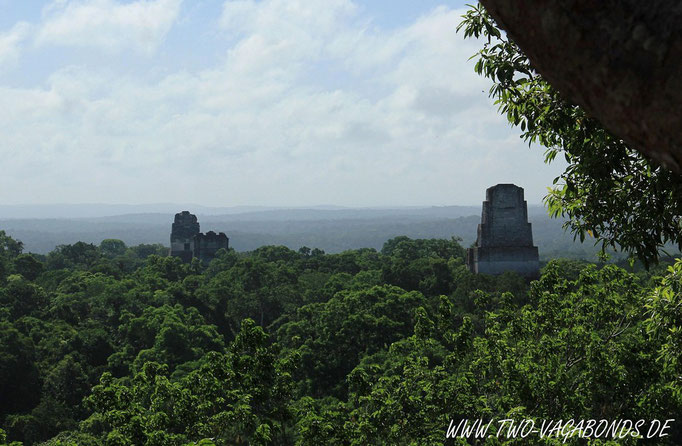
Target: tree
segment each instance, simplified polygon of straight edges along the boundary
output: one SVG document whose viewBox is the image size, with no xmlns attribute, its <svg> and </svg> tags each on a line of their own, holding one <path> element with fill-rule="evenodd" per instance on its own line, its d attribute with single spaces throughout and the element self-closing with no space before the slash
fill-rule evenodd
<svg viewBox="0 0 682 446">
<path fill-rule="evenodd" d="M 670 381 L 670 388 L 674 389 L 677 400 L 682 406 L 682 260 L 678 260 L 675 264 L 668 268 L 668 274 L 664 277 L 659 286 L 654 289 L 647 305 L 651 317 L 647 320 L 649 331 L 653 337 L 663 339 L 658 359 L 662 364 L 666 376 Z"/>
<path fill-rule="evenodd" d="M 141 244 L 129 248 L 129 252 L 134 256 L 140 259 L 143 259 L 151 255 L 164 256 L 168 254 L 168 248 L 167 248 L 160 244 Z"/>
<path fill-rule="evenodd" d="M 38 391 L 40 384 L 35 362 L 35 348 L 33 342 L 22 334 L 7 322 L 0 322 L 0 399 L 2 403 L 0 409 L 0 419 L 9 414 L 24 411 L 33 407 L 41 399 Z"/>
<path fill-rule="evenodd" d="M 53 251 L 48 254 L 47 259 L 48 268 L 53 269 L 76 267 L 85 269 L 95 264 L 100 257 L 100 253 L 98 249 L 95 245 L 86 243 L 80 241 L 70 245 L 60 245 Z"/>
<path fill-rule="evenodd" d="M 678 43 L 682 38 L 682 30 L 679 26 L 682 16 L 678 1 L 672 0 L 616 0 L 585 2 L 567 2 L 563 0 L 480 0 L 484 6 L 530 59 L 535 69 L 568 99 L 578 104 L 610 130 L 647 156 L 678 173 L 682 173 L 682 132 L 679 126 L 679 110 L 682 105 L 682 47 Z M 561 54 L 560 64 L 556 57 Z"/>
<path fill-rule="evenodd" d="M 485 326 L 477 332 L 468 316 L 459 320 L 453 317 L 455 308 L 447 298 L 442 298 L 437 315 L 431 319 L 423 308 L 417 308 L 413 335 L 393 342 L 388 350 L 364 357 L 360 364 L 347 375 L 349 389 L 347 402 L 325 404 L 306 399 L 301 401 L 298 425 L 301 445 L 321 444 L 441 444 L 449 421 L 466 418 L 503 419 L 630 419 L 674 418 L 681 408 L 679 373 L 679 294 L 682 262 L 663 284 L 663 289 L 673 289 L 652 302 L 658 335 L 648 336 L 644 304 L 647 294 L 638 286 L 637 277 L 611 265 L 598 270 L 592 265 L 578 272 L 565 270 L 563 263 L 551 261 L 545 268 L 541 279 L 532 283 L 528 304 L 518 305 L 509 293 L 503 293 L 495 309 L 480 304 L 475 312 Z M 579 445 L 587 443 L 579 438 L 553 437 L 540 442 L 549 445 Z M 484 443 L 503 445 L 536 444 L 529 440 L 494 438 Z M 655 443 L 665 445 L 680 444 L 682 431 L 674 428 L 669 436 Z M 662 370 L 655 362 L 660 351 L 670 370 Z M 616 443 L 635 445 L 641 441 L 630 438 Z M 608 439 L 599 439 L 589 444 L 616 444 Z M 467 444 L 462 439 L 444 444 Z M 481 291 L 481 302 L 488 297 Z"/>
<path fill-rule="evenodd" d="M 47 306 L 48 301 L 48 297 L 42 288 L 28 281 L 23 277 L 19 275 L 10 275 L 7 280 L 7 285 L 4 290 L 0 294 L 0 305 L 8 310 L 12 319 L 17 319 L 23 316 L 29 315 L 35 312 L 39 312 Z"/>
<path fill-rule="evenodd" d="M 345 377 L 359 361 L 363 355 L 375 353 L 410 333 L 413 328 L 413 316 L 415 309 L 426 304 L 424 296 L 417 292 L 407 292 L 397 287 L 386 285 L 357 291 L 342 290 L 327 302 L 309 304 L 300 308 L 290 322 L 283 325 L 277 330 L 277 335 L 283 345 L 296 351 L 301 355 L 300 382 L 301 388 L 305 388 L 305 395 L 320 397 L 327 395 L 344 398 L 346 391 Z"/>
<path fill-rule="evenodd" d="M 381 275 L 383 280 L 407 290 L 418 290 L 428 296 L 443 294 L 448 294 L 453 283 L 452 276 L 448 263 L 451 259 L 464 259 L 465 250 L 458 244 L 459 240 L 454 238 L 450 240 L 438 239 L 427 240 L 423 239 L 413 240 L 404 236 L 400 236 L 387 241 L 381 250 L 384 256 Z"/>
<path fill-rule="evenodd" d="M 289 444 L 286 428 L 291 416 L 289 408 L 292 388 L 291 375 L 293 368 L 293 357 L 278 358 L 276 347 L 269 345 L 268 336 L 250 320 L 245 320 L 238 335 L 226 353 L 211 352 L 202 359 L 202 365 L 179 381 L 169 379 L 167 366 L 152 362 L 146 363 L 131 381 L 115 381 L 110 373 L 103 373 L 99 385 L 95 386 L 87 401 L 93 413 L 81 426 L 85 432 L 100 438 L 108 444 L 148 444 L 183 445 L 201 441 L 209 438 L 219 444 Z"/>
<path fill-rule="evenodd" d="M 37 259 L 34 255 L 30 254 L 19 254 L 14 260 L 14 270 L 29 280 L 34 280 L 43 272 L 44 268 L 44 264 Z"/>
<path fill-rule="evenodd" d="M 222 338 L 217 332 L 215 327 L 204 323 L 204 319 L 194 307 L 185 308 L 178 304 L 173 307 L 166 305 L 158 308 L 147 307 L 140 317 L 122 316 L 119 330 L 126 344 L 124 351 L 133 364 L 133 369 L 139 370 L 147 362 L 155 361 L 166 365 L 171 373 L 178 366 L 189 361 L 195 361 L 210 351 L 221 351 L 225 348 Z"/>
<path fill-rule="evenodd" d="M 494 82 L 489 92 L 512 125 L 520 127 L 523 137 L 529 144 L 538 143 L 546 147 L 545 160 L 550 163 L 559 153 L 563 154 L 568 164 L 564 173 L 554 180 L 554 184 L 545 200 L 552 216 L 568 216 L 565 226 L 580 240 L 593 237 L 596 244 L 600 242 L 603 253 L 608 246 L 625 251 L 648 265 L 658 260 L 660 248 L 670 242 L 682 249 L 682 177 L 645 157 L 622 139 L 606 130 L 600 122 L 579 106 L 568 101 L 536 71 L 535 67 L 513 40 L 499 29 L 496 22 L 482 6 L 476 6 L 468 11 L 460 25 L 465 37 L 482 38 L 483 47 L 477 55 L 475 71 Z"/>
<path fill-rule="evenodd" d="M 114 258 L 125 254 L 127 248 L 124 242 L 120 240 L 116 239 L 106 239 L 101 242 L 99 247 L 102 255 L 109 258 Z"/>
<path fill-rule="evenodd" d="M 11 258 L 17 257 L 23 250 L 23 243 L 20 241 L 14 239 L 6 234 L 5 231 L 0 231 L 0 256 Z"/>
<path fill-rule="evenodd" d="M 3 280 L 9 272 L 10 268 L 10 261 L 20 255 L 23 249 L 23 243 L 12 238 L 5 233 L 5 231 L 0 231 L 0 280 Z"/>
</svg>

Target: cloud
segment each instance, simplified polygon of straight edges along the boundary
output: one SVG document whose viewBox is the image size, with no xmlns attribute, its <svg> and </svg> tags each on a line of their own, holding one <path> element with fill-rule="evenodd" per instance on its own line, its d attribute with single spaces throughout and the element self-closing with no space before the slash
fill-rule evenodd
<svg viewBox="0 0 682 446">
<path fill-rule="evenodd" d="M 128 3 L 122 3 L 112 0 L 55 0 L 43 10 L 43 22 L 34 40 L 38 46 L 47 45 L 62 45 L 82 47 L 95 47 L 116 51 L 129 48 L 148 53 L 152 52 L 164 38 L 178 17 L 182 0 L 141 0 Z"/>
<path fill-rule="evenodd" d="M 14 64 L 18 61 L 21 51 L 21 46 L 27 38 L 30 32 L 31 26 L 27 23 L 23 22 L 19 22 L 8 31 L 0 34 L 0 65 L 5 66 Z"/>
<path fill-rule="evenodd" d="M 528 201 L 538 202 L 558 169 L 544 171 L 540 152 L 528 150 L 486 97 L 487 82 L 476 75 L 469 57 L 476 51 L 477 43 L 463 40 L 455 31 L 463 11 L 441 7 L 428 12 L 410 25 L 390 30 L 377 27 L 350 1 L 261 0 L 225 2 L 218 24 L 229 37 L 222 56 L 209 68 L 143 76 L 86 66 L 63 67 L 51 75 L 44 86 L 20 89 L 0 86 L 0 155 L 8 164 L 0 181 L 0 201 L 10 201 L 9 190 L 24 197 L 11 201 L 152 202 L 169 201 L 227 205 L 238 204 L 309 205 L 323 203 L 370 206 L 375 205 L 479 203 L 486 187 L 501 182 L 514 182 L 525 187 Z M 96 27 L 104 31 L 91 35 L 92 40 L 113 38 L 114 30 L 142 22 L 122 18 L 125 8 L 159 8 L 180 2 L 161 1 L 120 4 L 102 0 L 87 4 L 64 1 L 46 13 L 46 29 L 66 42 L 94 32 L 87 17 L 105 10 L 114 11 Z M 136 37 L 124 45 L 146 48 Z M 74 27 L 56 26 L 68 17 Z"/>
<path fill-rule="evenodd" d="M 351 0 L 330 0 L 322 1 L 296 0 L 263 0 L 258 2 L 251 0 L 229 0 L 224 3 L 221 19 L 221 25 L 229 31 L 241 33 L 258 33 L 272 38 L 300 40 L 302 36 L 318 36 L 332 33 L 340 28 L 357 13 L 358 8 Z"/>
</svg>

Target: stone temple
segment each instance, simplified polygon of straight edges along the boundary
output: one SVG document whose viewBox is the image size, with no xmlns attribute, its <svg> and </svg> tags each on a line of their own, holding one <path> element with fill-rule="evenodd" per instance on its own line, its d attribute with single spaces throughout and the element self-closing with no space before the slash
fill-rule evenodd
<svg viewBox="0 0 682 446">
<path fill-rule="evenodd" d="M 223 232 L 217 233 L 210 231 L 205 234 L 200 232 L 200 226 L 196 216 L 188 211 L 183 211 L 175 215 L 170 238 L 171 244 L 170 255 L 179 257 L 185 262 L 190 262 L 194 257 L 208 263 L 215 257 L 216 252 L 220 249 L 228 249 L 229 245 L 229 239 Z"/>
<path fill-rule="evenodd" d="M 475 273 L 496 275 L 509 271 L 514 271 L 528 278 L 537 278 L 539 274 L 539 261 L 538 248 L 533 245 L 531 225 L 528 221 L 527 210 L 527 204 L 524 199 L 524 189 L 512 184 L 499 184 L 486 190 L 486 199 L 483 203 L 481 222 L 478 226 L 478 236 L 474 247 L 467 249 L 466 261 L 470 271 Z"/>
</svg>

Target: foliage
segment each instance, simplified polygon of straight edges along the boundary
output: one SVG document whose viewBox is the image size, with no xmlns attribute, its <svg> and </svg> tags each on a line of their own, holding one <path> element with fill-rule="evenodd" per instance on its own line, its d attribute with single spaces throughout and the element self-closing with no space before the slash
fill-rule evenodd
<svg viewBox="0 0 682 446">
<path fill-rule="evenodd" d="M 208 439 L 217 444 L 268 444 L 287 440 L 284 425 L 290 418 L 289 405 L 291 394 L 291 360 L 277 358 L 274 348 L 267 345 L 267 335 L 248 318 L 242 324 L 242 328 L 227 354 L 212 352 L 203 358 L 199 367 L 176 383 L 169 379 L 167 366 L 149 361 L 133 378 L 131 384 L 124 384 L 113 379 L 111 374 L 105 373 L 86 401 L 94 413 L 83 423 L 83 430 L 100 439 L 103 444 L 150 444 L 181 445 Z"/>
<path fill-rule="evenodd" d="M 423 296 L 416 292 L 407 292 L 394 286 L 376 286 L 362 291 L 341 291 L 327 302 L 311 304 L 301 307 L 291 321 L 281 326 L 277 333 L 283 344 L 295 350 L 301 355 L 302 369 L 299 378 L 302 393 L 316 397 L 332 396 L 345 398 L 345 377 L 359 361 L 363 355 L 372 354 L 384 348 L 412 331 L 414 309 L 426 303 Z"/>
<path fill-rule="evenodd" d="M 15 251 L 5 257 L 7 272 L 0 285 L 0 442 L 28 445 L 191 444 L 442 444 L 449 421 L 460 418 L 673 418 L 682 411 L 680 285 L 682 262 L 652 271 L 628 272 L 621 268 L 571 260 L 552 261 L 543 268 L 540 280 L 530 283 L 510 272 L 496 277 L 471 274 L 463 263 L 464 250 L 456 240 L 424 240 L 396 237 L 380 251 L 364 249 L 328 255 L 319 250 L 267 246 L 250 253 L 222 251 L 210 265 L 185 264 L 153 247 L 125 247 L 115 241 L 108 255 L 98 246 L 81 244 L 60 248 L 45 258 Z M 660 444 L 680 444 L 682 434 L 678 428 Z M 21 246 L 7 239 L 6 246 Z"/>
<path fill-rule="evenodd" d="M 675 174 L 646 158 L 623 141 L 606 131 L 597 120 L 591 117 L 581 108 L 564 100 L 554 88 L 534 70 L 529 60 L 498 26 L 482 6 L 471 6 L 458 29 L 463 29 L 465 38 L 479 38 L 483 47 L 476 55 L 475 71 L 492 81 L 490 95 L 511 124 L 521 129 L 522 136 L 529 144 L 538 143 L 546 148 L 545 161 L 551 163 L 561 152 L 568 165 L 563 173 L 556 179 L 545 200 L 552 216 L 569 216 L 566 225 L 578 239 L 594 238 L 604 253 L 608 246 L 623 250 L 636 257 L 646 265 L 657 262 L 660 248 L 670 242 L 682 249 L 682 176 Z"/>
<path fill-rule="evenodd" d="M 452 317 L 452 304 L 443 297 L 437 318 L 430 319 L 424 310 L 419 312 L 413 335 L 393 344 L 386 354 L 365 362 L 348 375 L 351 391 L 347 402 L 316 407 L 308 400 L 304 417 L 299 420 L 300 444 L 314 444 L 321 438 L 336 444 L 442 444 L 445 428 L 450 420 L 481 417 L 487 419 L 515 418 L 569 419 L 674 418 L 681 408 L 682 401 L 671 398 L 673 387 L 661 388 L 662 370 L 652 366 L 658 344 L 642 330 L 645 320 L 641 303 L 644 295 L 633 276 L 615 267 L 583 269 L 577 279 L 566 279 L 557 262 L 546 267 L 543 277 L 532 285 L 529 304 L 516 306 L 510 294 L 506 294 L 495 311 L 485 311 L 484 333 L 476 334 L 468 317 L 456 324 Z M 678 431 L 668 444 L 675 444 L 682 434 Z M 565 444 L 583 444 L 578 440 L 569 440 Z M 563 444 L 562 439 L 547 444 Z M 498 444 L 518 444 L 512 440 Z M 661 408 L 661 398 L 668 404 Z"/>
<path fill-rule="evenodd" d="M 113 258 L 124 255 L 126 252 L 126 246 L 124 242 L 120 240 L 116 239 L 105 239 L 100 243 L 99 248 L 102 255 L 109 258 Z"/>
<path fill-rule="evenodd" d="M 682 402 L 682 260 L 678 260 L 675 264 L 668 268 L 668 273 L 661 281 L 660 285 L 655 288 L 647 305 L 651 318 L 647 321 L 649 331 L 654 337 L 662 342 L 657 359 L 662 366 L 665 374 L 669 381 L 670 388 L 674 390 L 677 400 Z"/>
<path fill-rule="evenodd" d="M 5 232 L 0 230 L 0 282 L 4 280 L 6 276 L 10 273 L 10 264 L 13 259 L 20 255 L 23 249 L 23 245 L 22 242 L 15 240 L 7 235 Z"/>
</svg>

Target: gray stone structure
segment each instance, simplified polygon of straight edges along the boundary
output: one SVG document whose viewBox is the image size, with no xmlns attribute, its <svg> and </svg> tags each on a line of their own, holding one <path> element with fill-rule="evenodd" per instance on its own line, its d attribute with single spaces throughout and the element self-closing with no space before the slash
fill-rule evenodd
<svg viewBox="0 0 682 446">
<path fill-rule="evenodd" d="M 180 257 L 185 262 L 190 262 L 193 256 L 194 250 L 194 236 L 200 233 L 200 227 L 196 215 L 192 214 L 188 211 L 183 211 L 176 214 L 172 225 L 172 229 L 170 239 L 171 244 L 170 255 Z"/>
<path fill-rule="evenodd" d="M 170 238 L 171 246 L 170 251 L 170 255 L 179 257 L 185 262 L 190 262 L 195 257 L 207 263 L 211 261 L 219 249 L 228 249 L 229 245 L 229 239 L 225 234 L 221 232 L 217 234 L 211 230 L 207 234 L 200 233 L 200 225 L 196 216 L 188 211 L 183 211 L 175 215 Z"/>
<path fill-rule="evenodd" d="M 216 253 L 219 249 L 228 249 L 229 239 L 224 232 L 216 233 L 213 231 L 209 231 L 205 234 L 201 233 L 194 235 L 194 257 L 198 258 L 202 261 L 209 262 L 215 257 Z"/>
<path fill-rule="evenodd" d="M 528 221 L 527 210 L 527 204 L 524 199 L 524 192 L 522 188 L 512 184 L 499 184 L 486 190 L 486 199 L 483 203 L 481 222 L 478 226 L 478 236 L 474 247 L 467 249 L 466 262 L 470 271 L 475 273 L 496 275 L 509 271 L 514 271 L 528 278 L 535 278 L 539 276 L 539 261 L 538 248 L 533 246 L 531 225 Z"/>
</svg>

